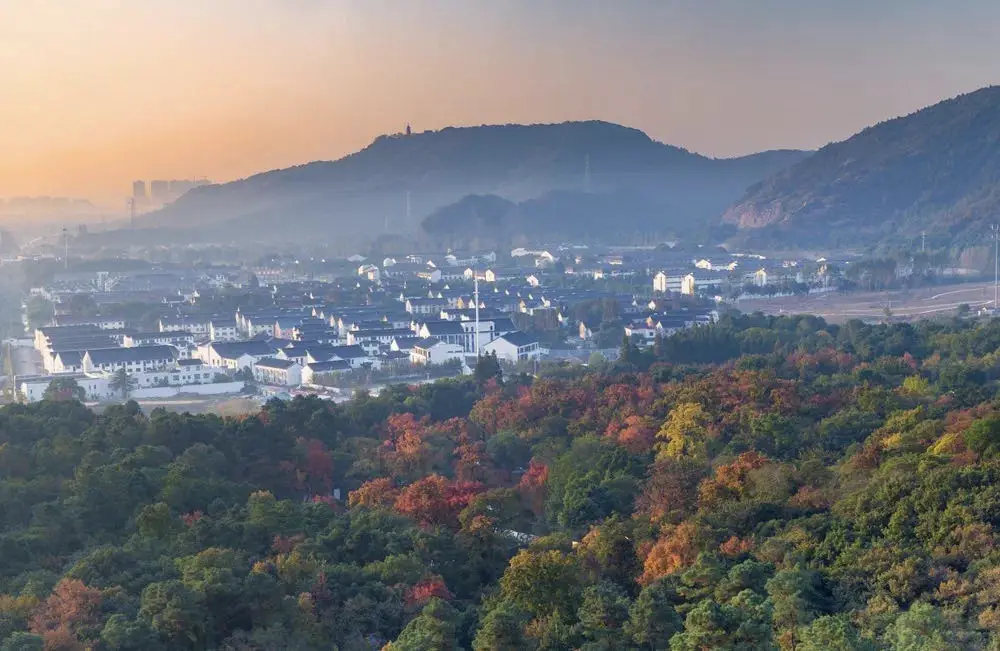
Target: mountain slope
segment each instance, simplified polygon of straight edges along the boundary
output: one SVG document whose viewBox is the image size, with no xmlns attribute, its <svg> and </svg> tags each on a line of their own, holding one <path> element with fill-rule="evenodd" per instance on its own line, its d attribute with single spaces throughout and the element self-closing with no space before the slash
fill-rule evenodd
<svg viewBox="0 0 1000 651">
<path fill-rule="evenodd" d="M 898 242 L 919 236 L 921 230 L 937 237 L 957 238 L 960 243 L 970 243 L 981 237 L 987 225 L 1000 213 L 1000 87 L 989 87 L 933 105 L 917 112 L 873 126 L 844 141 L 828 145 L 810 157 L 749 189 L 745 197 L 725 212 L 722 221 L 755 231 L 744 237 L 752 241 L 788 244 L 824 244 L 854 246 L 863 242 Z"/>
<path fill-rule="evenodd" d="M 246 237 L 284 236 L 336 237 L 380 234 L 386 227 L 395 232 L 417 229 L 421 218 L 468 195 L 493 194 L 518 203 L 555 191 L 642 194 L 675 208 L 661 219 L 677 223 L 714 218 L 751 184 L 805 157 L 805 152 L 776 151 L 735 159 L 712 159 L 654 141 L 640 131 L 600 121 L 542 125 L 513 125 L 452 128 L 410 135 L 381 136 L 361 151 L 336 161 L 314 163 L 260 174 L 240 181 L 194 189 L 173 204 L 143 219 L 147 227 L 191 229 L 239 234 Z M 661 224 L 649 224 L 649 229 L 660 230 Z M 407 219 L 407 193 L 411 207 Z"/>
</svg>

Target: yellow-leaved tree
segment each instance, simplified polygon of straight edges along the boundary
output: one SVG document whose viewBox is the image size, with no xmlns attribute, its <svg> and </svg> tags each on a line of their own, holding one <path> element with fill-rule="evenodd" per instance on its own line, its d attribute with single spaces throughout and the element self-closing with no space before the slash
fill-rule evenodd
<svg viewBox="0 0 1000 651">
<path fill-rule="evenodd" d="M 657 459 L 671 458 L 675 459 L 685 457 L 697 459 L 707 459 L 707 446 L 710 435 L 709 426 L 710 419 L 700 404 L 693 402 L 686 402 L 676 405 L 671 411 L 667 419 L 657 434 L 659 441 Z"/>
</svg>

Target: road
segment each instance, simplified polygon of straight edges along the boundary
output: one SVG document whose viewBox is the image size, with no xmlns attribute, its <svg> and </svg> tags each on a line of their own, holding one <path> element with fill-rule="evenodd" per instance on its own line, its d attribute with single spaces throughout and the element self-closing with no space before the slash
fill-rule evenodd
<svg viewBox="0 0 1000 651">
<path fill-rule="evenodd" d="M 960 283 L 907 290 L 897 290 L 886 292 L 859 292 L 845 293 L 831 292 L 824 294 L 743 301 L 735 306 L 743 312 L 759 311 L 772 314 L 815 314 L 830 322 L 843 322 L 851 319 L 874 320 L 884 319 L 887 307 L 894 320 L 912 320 L 937 316 L 953 316 L 961 305 L 967 305 L 974 311 L 983 306 L 993 306 L 994 284 L 990 282 L 972 283 Z"/>
</svg>

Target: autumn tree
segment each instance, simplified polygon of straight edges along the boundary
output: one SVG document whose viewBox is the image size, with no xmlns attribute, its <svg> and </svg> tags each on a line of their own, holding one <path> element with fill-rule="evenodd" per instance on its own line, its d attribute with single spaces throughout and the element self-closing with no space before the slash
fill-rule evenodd
<svg viewBox="0 0 1000 651">
<path fill-rule="evenodd" d="M 708 455 L 708 446 L 710 435 L 708 415 L 700 404 L 692 402 L 677 404 L 671 411 L 669 416 L 657 434 L 657 438 L 661 441 L 658 447 L 658 459 L 687 457 L 697 460 L 706 460 Z"/>
</svg>

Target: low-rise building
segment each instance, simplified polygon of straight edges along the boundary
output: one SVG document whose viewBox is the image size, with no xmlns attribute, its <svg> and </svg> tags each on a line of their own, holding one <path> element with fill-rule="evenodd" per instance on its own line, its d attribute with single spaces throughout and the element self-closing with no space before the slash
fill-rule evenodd
<svg viewBox="0 0 1000 651">
<path fill-rule="evenodd" d="M 515 331 L 503 335 L 483 346 L 484 353 L 496 353 L 498 359 L 514 363 L 520 361 L 540 359 L 541 353 L 538 340 L 532 336 L 522 331 Z"/>
<path fill-rule="evenodd" d="M 343 373 L 351 370 L 351 366 L 349 362 L 345 360 L 332 360 L 324 362 L 315 362 L 310 364 L 306 364 L 302 369 L 301 379 L 303 384 L 314 385 L 323 383 Z"/>
<path fill-rule="evenodd" d="M 302 379 L 302 366 L 295 361 L 284 359 L 267 358 L 257 361 L 253 367 L 254 378 L 260 383 L 275 386 L 284 386 L 288 387 L 301 385 Z"/>
<path fill-rule="evenodd" d="M 171 346 L 155 345 L 157 346 L 140 346 L 124 348 L 112 348 L 88 350 L 83 357 L 82 362 L 83 370 L 88 373 L 103 372 L 114 373 L 123 368 L 130 373 L 144 372 L 162 369 L 173 366 L 177 358 L 177 350 Z"/>
<path fill-rule="evenodd" d="M 413 364 L 425 365 L 430 364 L 441 364 L 462 359 L 464 352 L 464 347 L 458 344 L 443 342 L 433 337 L 429 337 L 416 342 L 410 352 L 410 359 Z"/>
</svg>

